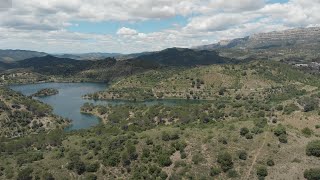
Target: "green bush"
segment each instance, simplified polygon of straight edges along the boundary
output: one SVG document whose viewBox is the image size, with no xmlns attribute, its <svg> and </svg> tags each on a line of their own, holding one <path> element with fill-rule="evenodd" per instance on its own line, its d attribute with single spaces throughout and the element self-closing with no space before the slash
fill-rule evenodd
<svg viewBox="0 0 320 180">
<path fill-rule="evenodd" d="M 246 139 L 253 139 L 253 135 L 251 133 L 247 133 L 249 134 L 246 134 L 245 138 L 246 136 Z"/>
<path fill-rule="evenodd" d="M 86 166 L 86 171 L 89 172 L 96 172 L 99 168 L 99 163 L 93 163 Z"/>
<path fill-rule="evenodd" d="M 283 109 L 283 105 L 278 105 L 276 108 L 277 111 L 282 111 Z"/>
<path fill-rule="evenodd" d="M 244 160 L 248 159 L 247 158 L 247 152 L 243 150 L 241 151 L 239 151 L 238 154 L 239 159 Z"/>
<path fill-rule="evenodd" d="M 320 157 L 320 140 L 314 140 L 310 142 L 309 142 L 306 148 L 306 154 L 309 156 L 313 156 Z"/>
<path fill-rule="evenodd" d="M 295 111 L 299 110 L 299 107 L 292 103 L 293 104 L 290 104 L 284 107 L 284 114 L 285 114 L 289 115 Z"/>
<path fill-rule="evenodd" d="M 197 153 L 192 156 L 192 160 L 194 164 L 198 164 L 203 161 L 204 161 L 204 157 L 199 153 Z"/>
<path fill-rule="evenodd" d="M 267 125 L 267 119 L 265 118 L 258 118 L 260 119 L 256 119 L 254 122 L 256 127 L 263 128 Z"/>
<path fill-rule="evenodd" d="M 97 180 L 97 176 L 93 174 L 89 174 L 85 176 L 85 180 Z"/>
<path fill-rule="evenodd" d="M 308 180 L 319 180 L 320 178 L 320 168 L 312 168 L 314 169 L 309 169 L 304 171 L 304 178 L 306 178 Z"/>
<path fill-rule="evenodd" d="M 267 161 L 267 165 L 270 166 L 274 166 L 275 164 L 273 160 L 274 159 L 268 159 Z"/>
<path fill-rule="evenodd" d="M 225 172 L 226 172 L 231 169 L 233 168 L 233 163 L 231 154 L 230 154 L 227 152 L 222 152 L 218 154 L 217 162 L 220 164 L 221 169 Z"/>
<path fill-rule="evenodd" d="M 288 142 L 287 135 L 286 134 L 282 134 L 278 137 L 279 141 L 279 142 L 283 143 L 287 143 Z"/>
<path fill-rule="evenodd" d="M 228 171 L 227 174 L 228 178 L 235 178 L 239 177 L 239 175 L 237 171 L 232 169 Z"/>
<path fill-rule="evenodd" d="M 264 166 L 259 166 L 257 169 L 256 173 L 259 179 L 262 178 L 266 177 L 268 174 L 267 168 Z"/>
<path fill-rule="evenodd" d="M 212 176 L 216 176 L 220 174 L 222 170 L 220 169 L 222 168 L 216 167 L 212 167 L 210 170 L 210 175 Z"/>
<path fill-rule="evenodd" d="M 28 167 L 24 169 L 19 172 L 18 175 L 17 180 L 32 180 L 32 175 L 33 169 L 29 167 Z"/>
<path fill-rule="evenodd" d="M 51 173 L 46 172 L 45 174 L 44 172 L 43 179 L 46 180 L 55 180 L 55 179 Z"/>
<path fill-rule="evenodd" d="M 245 127 L 244 127 L 240 129 L 240 135 L 243 136 L 244 136 L 249 133 L 249 129 Z"/>
<path fill-rule="evenodd" d="M 310 136 L 314 133 L 313 132 L 310 128 L 306 127 L 304 128 L 303 128 L 301 132 L 302 132 L 302 134 L 306 137 L 312 137 Z"/>
<path fill-rule="evenodd" d="M 283 134 L 286 134 L 286 128 L 282 125 L 280 124 L 275 128 L 274 133 L 276 136 L 279 136 Z"/>
<path fill-rule="evenodd" d="M 170 155 L 166 153 L 163 153 L 159 155 L 158 158 L 158 162 L 160 166 L 165 167 L 169 166 L 173 163 L 172 162 L 170 158 Z"/>
</svg>

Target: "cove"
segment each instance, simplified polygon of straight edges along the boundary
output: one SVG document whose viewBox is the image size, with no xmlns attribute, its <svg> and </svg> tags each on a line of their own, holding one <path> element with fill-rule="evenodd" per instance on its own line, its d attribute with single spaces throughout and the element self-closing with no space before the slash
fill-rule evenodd
<svg viewBox="0 0 320 180">
<path fill-rule="evenodd" d="M 43 97 L 33 97 L 36 99 L 52 106 L 54 113 L 58 115 L 72 120 L 72 124 L 66 129 L 67 131 L 74 130 L 82 129 L 97 125 L 99 122 L 98 118 L 94 116 L 80 113 L 80 109 L 83 104 L 87 102 L 91 102 L 91 100 L 86 100 L 81 97 L 86 94 L 104 90 L 106 89 L 107 85 L 102 83 L 42 83 L 40 84 L 13 85 L 9 87 L 16 91 L 28 96 L 42 89 L 47 88 L 54 88 L 58 90 L 59 94 L 53 96 Z"/>
<path fill-rule="evenodd" d="M 66 129 L 67 131 L 74 130 L 85 129 L 96 125 L 100 123 L 100 120 L 95 116 L 81 113 L 80 109 L 84 103 L 88 102 L 97 105 L 106 105 L 131 104 L 135 104 L 142 103 L 148 106 L 157 104 L 161 103 L 169 106 L 173 106 L 182 103 L 201 103 L 201 101 L 187 100 L 152 100 L 141 102 L 137 102 L 118 100 L 103 100 L 99 101 L 84 99 L 82 97 L 83 95 L 100 91 L 106 90 L 107 85 L 102 83 L 42 83 L 38 84 L 13 85 L 9 87 L 13 90 L 19 92 L 27 96 L 33 94 L 42 89 L 47 88 L 53 88 L 58 90 L 59 94 L 51 96 L 43 97 L 33 97 L 36 99 L 52 106 L 54 113 L 62 117 L 67 118 L 72 120 L 72 124 Z"/>
</svg>

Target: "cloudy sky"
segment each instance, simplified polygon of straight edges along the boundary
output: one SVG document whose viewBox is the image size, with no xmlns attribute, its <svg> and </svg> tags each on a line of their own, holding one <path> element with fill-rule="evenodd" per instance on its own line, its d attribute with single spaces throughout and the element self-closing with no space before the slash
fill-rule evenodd
<svg viewBox="0 0 320 180">
<path fill-rule="evenodd" d="M 0 0 L 0 49 L 21 49 L 42 51 L 52 53 L 112 52 L 128 53 L 159 50 L 169 47 L 188 47 L 206 44 L 214 43 L 220 40 L 246 36 L 258 32 L 265 32 L 300 27 L 320 26 L 320 0 L 12 0 L 12 7 L 8 8 L 8 0 Z"/>
</svg>

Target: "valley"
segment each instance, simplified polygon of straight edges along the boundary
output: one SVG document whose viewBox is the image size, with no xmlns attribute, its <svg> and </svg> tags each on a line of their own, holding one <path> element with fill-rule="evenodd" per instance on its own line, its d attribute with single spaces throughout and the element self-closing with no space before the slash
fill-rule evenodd
<svg viewBox="0 0 320 180">
<path fill-rule="evenodd" d="M 256 35 L 250 38 L 238 39 L 220 44 L 194 48 L 170 48 L 160 51 L 130 55 L 122 59 L 107 57 L 103 59 L 69 59 L 75 55 L 66 54 L 59 57 L 42 53 L 29 57 L 12 62 L 1 61 L 0 114 L 0 179 L 83 179 L 87 180 L 102 179 L 242 179 L 305 179 L 310 180 L 319 179 L 320 135 L 320 92 L 319 69 L 300 64 L 315 64 L 320 60 L 315 48 L 309 44 L 317 43 L 318 31 L 316 29 L 295 30 Z M 302 35 L 300 39 L 292 39 L 297 33 Z M 302 51 L 292 50 L 292 54 L 287 52 L 294 47 Z M 21 51 L 14 57 L 22 57 Z M 90 57 L 100 55 L 92 53 Z M 289 31 L 292 35 L 286 35 Z"/>
</svg>

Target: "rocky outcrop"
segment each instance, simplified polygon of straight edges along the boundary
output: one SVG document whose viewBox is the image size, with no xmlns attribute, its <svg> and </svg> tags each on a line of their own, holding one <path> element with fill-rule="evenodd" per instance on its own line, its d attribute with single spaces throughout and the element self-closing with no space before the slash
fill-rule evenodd
<svg viewBox="0 0 320 180">
<path fill-rule="evenodd" d="M 234 40 L 223 40 L 218 43 L 204 46 L 196 47 L 196 49 L 206 50 L 210 50 L 226 48 L 254 49 L 265 49 L 275 47 L 280 47 L 293 46 L 301 44 L 313 44 L 320 43 L 320 27 L 313 27 L 309 28 L 303 28 L 293 29 L 282 31 L 277 31 L 265 33 L 261 33 L 255 34 L 249 37 L 233 39 Z"/>
</svg>

